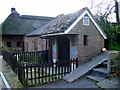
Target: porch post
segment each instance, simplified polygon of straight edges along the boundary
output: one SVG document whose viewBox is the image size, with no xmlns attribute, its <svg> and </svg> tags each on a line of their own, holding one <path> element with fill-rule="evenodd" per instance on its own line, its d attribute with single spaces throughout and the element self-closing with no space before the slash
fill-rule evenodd
<svg viewBox="0 0 120 90">
<path fill-rule="evenodd" d="M 78 58 L 76 58 L 76 69 L 78 66 Z"/>
<path fill-rule="evenodd" d="M 53 55 L 52 48 L 53 38 L 50 38 L 50 51 L 51 57 L 50 55 L 51 61 L 52 63 L 53 61 Z"/>
<path fill-rule="evenodd" d="M 47 38 L 46 40 L 46 51 L 47 49 Z"/>
</svg>

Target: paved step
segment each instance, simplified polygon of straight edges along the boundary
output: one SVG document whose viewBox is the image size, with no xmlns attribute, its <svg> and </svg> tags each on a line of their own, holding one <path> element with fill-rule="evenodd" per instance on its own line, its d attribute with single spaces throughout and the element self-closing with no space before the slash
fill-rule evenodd
<svg viewBox="0 0 120 90">
<path fill-rule="evenodd" d="M 97 86 L 103 87 L 102 88 L 105 88 L 109 90 L 109 89 L 118 90 L 120 89 L 119 87 L 120 85 L 115 82 L 113 80 L 105 79 L 105 80 L 103 80 L 97 83 Z M 108 88 L 110 88 L 108 89 Z"/>
<path fill-rule="evenodd" d="M 99 81 L 106 79 L 98 76 L 88 75 L 87 75 L 86 77 L 93 80 L 98 81 Z"/>
<path fill-rule="evenodd" d="M 102 67 L 100 68 L 96 68 L 92 69 L 92 73 L 91 74 L 96 76 L 100 76 L 104 78 L 107 78 L 107 69 Z"/>
<path fill-rule="evenodd" d="M 105 68 L 107 68 L 107 62 L 103 62 L 102 66 Z"/>
</svg>

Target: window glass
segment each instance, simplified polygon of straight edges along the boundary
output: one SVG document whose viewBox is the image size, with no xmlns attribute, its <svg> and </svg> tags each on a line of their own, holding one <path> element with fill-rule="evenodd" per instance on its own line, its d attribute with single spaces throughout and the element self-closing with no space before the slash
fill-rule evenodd
<svg viewBox="0 0 120 90">
<path fill-rule="evenodd" d="M 7 47 L 12 47 L 12 43 L 11 42 L 7 42 Z"/>
<path fill-rule="evenodd" d="M 18 42 L 17 43 L 17 47 L 22 47 L 22 43 L 20 41 Z"/>
<path fill-rule="evenodd" d="M 83 18 L 83 25 L 89 25 L 89 17 L 85 16 Z"/>
<path fill-rule="evenodd" d="M 84 45 L 87 45 L 88 43 L 88 36 L 86 35 L 84 35 Z"/>
</svg>

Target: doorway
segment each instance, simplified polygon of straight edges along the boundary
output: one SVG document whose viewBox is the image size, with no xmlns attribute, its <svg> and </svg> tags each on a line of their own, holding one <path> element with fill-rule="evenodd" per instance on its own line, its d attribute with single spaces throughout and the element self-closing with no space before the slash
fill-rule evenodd
<svg viewBox="0 0 120 90">
<path fill-rule="evenodd" d="M 58 40 L 57 44 L 58 46 L 58 60 L 66 60 L 70 59 L 70 41 L 67 37 L 63 36 L 59 37 L 58 37 L 57 41 Z"/>
</svg>

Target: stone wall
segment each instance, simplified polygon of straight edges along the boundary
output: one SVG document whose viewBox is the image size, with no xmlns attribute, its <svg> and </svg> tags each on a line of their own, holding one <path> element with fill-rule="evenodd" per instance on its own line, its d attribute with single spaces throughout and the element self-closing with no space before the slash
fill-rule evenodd
<svg viewBox="0 0 120 90">
<path fill-rule="evenodd" d="M 109 59 L 108 70 L 110 74 L 115 73 L 117 73 L 118 70 L 120 70 L 120 50 L 119 52 L 117 51 L 113 52 L 109 54 Z"/>
</svg>

